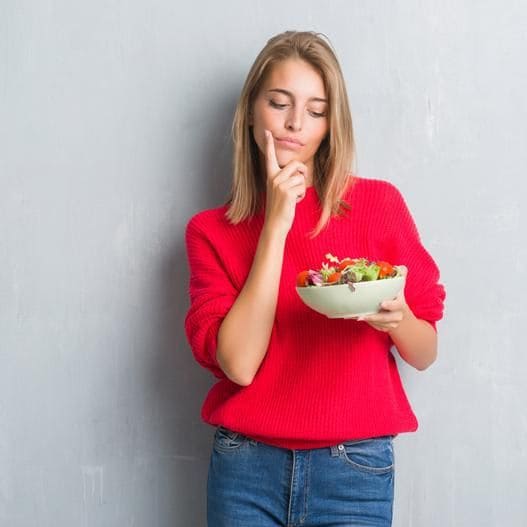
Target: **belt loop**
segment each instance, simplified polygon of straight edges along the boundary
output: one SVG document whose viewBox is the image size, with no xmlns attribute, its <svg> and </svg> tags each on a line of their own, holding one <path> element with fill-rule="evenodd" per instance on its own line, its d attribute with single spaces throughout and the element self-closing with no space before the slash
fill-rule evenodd
<svg viewBox="0 0 527 527">
<path fill-rule="evenodd" d="M 343 449 L 343 445 L 341 444 L 337 444 L 339 445 L 332 445 L 331 448 L 331 455 L 332 457 L 336 457 L 340 455 L 340 454 Z"/>
</svg>

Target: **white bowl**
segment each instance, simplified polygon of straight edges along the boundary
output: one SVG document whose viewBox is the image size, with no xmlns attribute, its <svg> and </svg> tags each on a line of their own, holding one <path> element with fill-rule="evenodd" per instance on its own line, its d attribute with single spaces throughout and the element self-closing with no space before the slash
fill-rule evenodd
<svg viewBox="0 0 527 527">
<path fill-rule="evenodd" d="M 398 277 L 352 283 L 354 290 L 347 284 L 316 286 L 296 287 L 297 292 L 303 302 L 312 309 L 330 318 L 354 318 L 379 312 L 381 303 L 386 300 L 393 300 L 404 287 L 406 276 L 398 276 Z"/>
</svg>

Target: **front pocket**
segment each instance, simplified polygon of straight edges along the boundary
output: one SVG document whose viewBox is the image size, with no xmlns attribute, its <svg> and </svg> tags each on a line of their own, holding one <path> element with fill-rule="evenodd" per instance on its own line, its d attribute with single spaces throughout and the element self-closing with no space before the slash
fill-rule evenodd
<svg viewBox="0 0 527 527">
<path fill-rule="evenodd" d="M 394 468 L 393 442 L 391 436 L 385 436 L 383 437 L 352 441 L 347 441 L 342 444 L 341 456 L 344 461 L 355 469 L 372 474 L 382 474 L 391 472 Z"/>
<path fill-rule="evenodd" d="M 214 437 L 214 448 L 218 451 L 227 453 L 232 452 L 237 450 L 247 441 L 246 437 L 239 433 L 228 429 L 222 426 L 218 426 L 216 430 Z"/>
</svg>

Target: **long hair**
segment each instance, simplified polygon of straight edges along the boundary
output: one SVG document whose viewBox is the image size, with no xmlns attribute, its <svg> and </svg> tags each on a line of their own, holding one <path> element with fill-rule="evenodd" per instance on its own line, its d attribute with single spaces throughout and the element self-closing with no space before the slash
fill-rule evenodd
<svg viewBox="0 0 527 527">
<path fill-rule="evenodd" d="M 288 59 L 301 59 L 310 64 L 322 77 L 328 101 L 329 131 L 316 152 L 314 162 L 313 184 L 321 203 L 321 213 L 318 223 L 310 234 L 313 239 L 328 223 L 332 216 L 342 214 L 351 207 L 342 198 L 353 182 L 353 165 L 355 161 L 355 147 L 351 115 L 345 83 L 340 66 L 330 44 L 324 40 L 325 34 L 309 31 L 286 31 L 271 38 L 257 56 L 247 76 L 236 107 L 232 127 L 233 151 L 233 177 L 226 216 L 231 223 L 238 223 L 251 217 L 262 209 L 266 178 L 259 161 L 259 150 L 249 126 L 249 113 L 264 82 L 274 65 Z"/>
</svg>

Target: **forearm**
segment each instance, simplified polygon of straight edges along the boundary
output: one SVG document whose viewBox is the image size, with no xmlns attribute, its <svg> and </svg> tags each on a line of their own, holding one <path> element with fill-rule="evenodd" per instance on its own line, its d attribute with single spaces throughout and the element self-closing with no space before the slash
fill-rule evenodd
<svg viewBox="0 0 527 527">
<path fill-rule="evenodd" d="M 403 319 L 400 323 L 397 328 L 387 331 L 391 338 L 401 357 L 409 364 L 419 370 L 424 370 L 434 362 L 437 356 L 437 334 L 433 327 L 427 322 L 416 317 L 408 306 L 406 306 Z"/>
<path fill-rule="evenodd" d="M 216 358 L 221 368 L 230 379 L 240 385 L 247 385 L 251 383 L 266 353 L 274 321 L 282 266 L 286 236 L 264 227 L 259 239 L 252 266 L 246 281 L 235 302 L 221 324 L 218 334 Z"/>
</svg>

